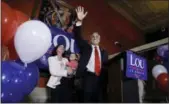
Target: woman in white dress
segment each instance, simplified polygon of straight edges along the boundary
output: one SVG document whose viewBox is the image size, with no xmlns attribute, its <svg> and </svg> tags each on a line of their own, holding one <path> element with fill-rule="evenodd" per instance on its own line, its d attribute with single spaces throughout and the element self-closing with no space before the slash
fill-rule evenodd
<svg viewBox="0 0 169 104">
<path fill-rule="evenodd" d="M 73 70 L 69 67 L 66 66 L 66 64 L 68 61 L 68 59 L 66 58 L 64 58 L 64 54 L 65 50 L 64 45 L 58 45 L 56 48 L 54 53 L 56 53 L 55 55 L 48 58 L 49 67 L 49 71 L 51 75 L 47 84 L 48 89 L 49 87 L 50 94 L 49 92 L 50 96 L 49 94 L 50 102 L 53 103 L 61 103 L 72 102 L 72 88 L 71 90 L 72 85 L 71 85 L 73 82 L 69 76 L 71 76 L 73 74 Z"/>
</svg>

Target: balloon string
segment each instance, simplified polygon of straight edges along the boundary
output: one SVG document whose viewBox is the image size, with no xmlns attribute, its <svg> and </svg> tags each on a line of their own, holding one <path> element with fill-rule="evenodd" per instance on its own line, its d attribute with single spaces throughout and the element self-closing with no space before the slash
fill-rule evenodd
<svg viewBox="0 0 169 104">
<path fill-rule="evenodd" d="M 27 67 L 27 63 L 24 63 L 24 68 L 26 68 Z"/>
</svg>

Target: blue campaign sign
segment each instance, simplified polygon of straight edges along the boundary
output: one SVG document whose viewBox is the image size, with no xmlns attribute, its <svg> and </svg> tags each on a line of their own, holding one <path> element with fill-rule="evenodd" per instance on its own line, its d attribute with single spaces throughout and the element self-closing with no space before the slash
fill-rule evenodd
<svg viewBox="0 0 169 104">
<path fill-rule="evenodd" d="M 48 56 L 49 58 L 52 54 L 52 52 L 54 48 L 55 47 L 59 44 L 63 44 L 65 47 L 66 51 L 68 51 L 72 53 L 79 53 L 79 49 L 77 45 L 75 40 L 74 39 L 74 34 L 68 33 L 64 31 L 61 29 L 54 27 L 49 27 L 51 31 L 52 37 L 52 44 L 48 51 L 39 59 L 35 62 L 38 66 L 39 68 L 48 69 Z"/>
<path fill-rule="evenodd" d="M 138 55 L 137 55 L 131 51 L 126 51 L 127 56 L 127 60 L 126 67 L 127 65 L 126 70 L 126 76 L 130 78 L 145 80 L 147 80 L 147 62 L 145 58 Z"/>
</svg>

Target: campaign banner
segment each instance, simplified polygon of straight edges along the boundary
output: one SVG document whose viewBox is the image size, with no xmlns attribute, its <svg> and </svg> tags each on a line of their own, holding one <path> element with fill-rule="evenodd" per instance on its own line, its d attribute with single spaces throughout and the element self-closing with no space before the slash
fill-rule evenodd
<svg viewBox="0 0 169 104">
<path fill-rule="evenodd" d="M 140 56 L 136 54 L 131 51 L 126 51 L 127 56 L 126 63 L 126 76 L 129 78 L 131 78 L 143 80 L 147 80 L 147 60 L 143 57 Z"/>
<path fill-rule="evenodd" d="M 52 36 L 52 44 L 51 46 L 45 54 L 39 59 L 35 62 L 39 68 L 45 69 L 48 70 L 48 58 L 52 55 L 52 51 L 53 52 L 55 47 L 60 44 L 63 44 L 65 48 L 65 50 L 71 53 L 79 53 L 80 50 L 79 49 L 74 38 L 74 34 L 73 34 L 66 32 L 63 30 L 59 28 L 57 28 L 53 26 L 51 26 L 50 28 L 49 26 Z"/>
<path fill-rule="evenodd" d="M 63 30 L 59 28 L 57 28 L 53 26 L 51 27 L 49 27 L 51 31 L 52 35 L 52 44 L 55 48 L 58 44 L 63 44 L 65 47 L 66 51 L 69 51 L 73 53 L 79 53 L 79 48 L 78 48 L 75 40 L 74 39 L 74 34 L 66 32 Z"/>
</svg>

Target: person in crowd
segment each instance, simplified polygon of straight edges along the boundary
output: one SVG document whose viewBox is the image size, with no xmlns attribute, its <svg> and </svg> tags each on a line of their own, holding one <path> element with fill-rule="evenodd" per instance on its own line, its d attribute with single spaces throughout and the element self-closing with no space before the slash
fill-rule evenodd
<svg viewBox="0 0 169 104">
<path fill-rule="evenodd" d="M 49 94 L 50 99 L 49 102 L 54 103 L 65 103 L 72 102 L 72 93 L 73 89 L 72 88 L 73 82 L 69 76 L 72 76 L 73 74 L 73 69 L 72 71 L 71 67 L 67 67 L 66 64 L 68 61 L 68 59 L 64 57 L 65 48 L 64 45 L 58 45 L 54 50 L 53 55 L 55 55 L 48 58 L 49 67 L 49 71 L 51 75 L 48 81 L 47 86 L 49 89 Z"/>
<path fill-rule="evenodd" d="M 80 49 L 80 58 L 78 67 L 76 73 L 76 81 L 81 83 L 83 87 L 83 102 L 89 103 L 94 102 L 105 102 L 103 98 L 103 93 L 105 89 L 106 92 L 106 73 L 105 75 L 106 70 L 104 67 L 104 63 L 106 63 L 108 59 L 108 55 L 106 51 L 102 49 L 99 45 L 101 37 L 98 32 L 94 32 L 91 36 L 91 44 L 90 44 L 82 38 L 81 31 L 83 21 L 87 14 L 87 12 L 84 12 L 84 8 L 80 6 L 76 8 L 77 20 L 74 29 L 74 36 L 76 43 L 77 41 L 78 46 Z"/>
<path fill-rule="evenodd" d="M 66 64 L 69 68 L 70 66 L 72 70 L 73 68 L 74 73 L 75 73 L 78 66 L 78 57 L 75 53 L 71 53 L 69 57 L 69 62 Z"/>
</svg>

